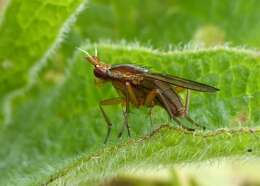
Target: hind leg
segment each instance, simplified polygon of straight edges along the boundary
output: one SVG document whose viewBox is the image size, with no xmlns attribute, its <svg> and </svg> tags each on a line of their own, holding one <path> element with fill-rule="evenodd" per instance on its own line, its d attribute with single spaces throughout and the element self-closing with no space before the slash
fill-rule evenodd
<svg viewBox="0 0 260 186">
<path fill-rule="evenodd" d="M 184 113 L 184 117 L 192 124 L 200 128 L 206 129 L 206 127 L 201 125 L 197 123 L 192 119 L 188 116 L 189 107 L 190 99 L 190 91 L 188 88 L 187 91 L 185 100 Z"/>
<path fill-rule="evenodd" d="M 189 131 L 193 131 L 195 130 L 184 125 L 173 115 L 171 111 L 170 106 L 166 99 L 163 95 L 161 91 L 158 89 L 157 91 L 158 95 L 161 99 L 165 107 L 168 112 L 169 114 L 170 112 L 171 119 L 172 119 L 180 126 L 185 129 Z"/>
</svg>

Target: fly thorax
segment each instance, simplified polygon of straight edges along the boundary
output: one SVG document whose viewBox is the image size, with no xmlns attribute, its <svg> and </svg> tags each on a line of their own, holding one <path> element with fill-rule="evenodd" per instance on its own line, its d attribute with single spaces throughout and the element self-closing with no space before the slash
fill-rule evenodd
<svg viewBox="0 0 260 186">
<path fill-rule="evenodd" d="M 142 82 L 144 78 L 140 76 L 133 76 L 129 78 L 131 79 L 130 80 L 133 84 L 138 85 L 142 83 L 140 82 Z"/>
</svg>

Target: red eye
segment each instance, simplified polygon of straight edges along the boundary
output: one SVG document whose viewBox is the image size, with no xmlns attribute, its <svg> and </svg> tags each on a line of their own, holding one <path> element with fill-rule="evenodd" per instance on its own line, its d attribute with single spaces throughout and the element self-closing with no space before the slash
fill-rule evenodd
<svg viewBox="0 0 260 186">
<path fill-rule="evenodd" d="M 94 73 L 96 77 L 103 79 L 108 79 L 109 78 L 107 73 L 105 73 L 107 72 L 101 69 L 96 67 L 94 70 Z"/>
</svg>

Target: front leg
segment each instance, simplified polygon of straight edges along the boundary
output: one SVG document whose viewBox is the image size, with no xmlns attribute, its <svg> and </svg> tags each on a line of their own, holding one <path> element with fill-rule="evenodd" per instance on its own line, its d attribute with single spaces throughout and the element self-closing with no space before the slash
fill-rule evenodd
<svg viewBox="0 0 260 186">
<path fill-rule="evenodd" d="M 102 114 L 106 122 L 108 128 L 104 143 L 106 143 L 109 137 L 111 132 L 112 124 L 109 119 L 103 108 L 103 106 L 107 105 L 111 105 L 122 104 L 126 101 L 122 98 L 110 98 L 112 99 L 108 99 L 100 101 L 99 106 Z"/>
</svg>

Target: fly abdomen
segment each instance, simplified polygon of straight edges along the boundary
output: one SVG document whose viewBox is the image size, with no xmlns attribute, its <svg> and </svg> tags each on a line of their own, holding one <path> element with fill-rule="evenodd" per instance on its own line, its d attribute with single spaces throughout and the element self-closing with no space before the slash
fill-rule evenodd
<svg viewBox="0 0 260 186">
<path fill-rule="evenodd" d="M 164 82 L 155 80 L 154 82 L 156 86 L 160 91 L 162 95 L 165 99 L 167 103 L 162 103 L 161 101 L 161 104 L 167 111 L 170 116 L 171 117 L 175 117 L 184 115 L 183 114 L 183 105 L 180 98 L 176 92 L 173 89 L 170 85 Z M 165 105 L 166 104 L 168 105 Z"/>
</svg>

